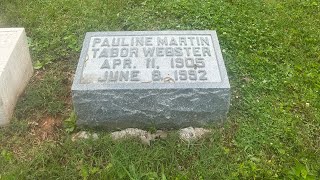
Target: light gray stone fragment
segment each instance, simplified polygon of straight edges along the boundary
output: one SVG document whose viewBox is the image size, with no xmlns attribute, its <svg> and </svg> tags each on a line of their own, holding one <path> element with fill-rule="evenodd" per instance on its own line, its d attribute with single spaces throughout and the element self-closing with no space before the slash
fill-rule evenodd
<svg viewBox="0 0 320 180">
<path fill-rule="evenodd" d="M 143 144 L 150 145 L 150 142 L 155 140 L 158 139 L 164 139 L 167 137 L 167 133 L 161 130 L 157 130 L 156 133 L 153 134 L 148 132 L 147 131 L 135 128 L 128 128 L 123 130 L 110 133 L 113 140 L 119 140 L 127 138 L 139 138 Z"/>
<path fill-rule="evenodd" d="M 130 137 L 134 137 L 149 136 L 151 137 L 151 134 L 144 130 L 139 129 L 135 128 L 129 128 L 119 131 L 113 132 L 112 131 L 111 136 L 113 140 L 117 140 L 126 138 Z"/>
<path fill-rule="evenodd" d="M 195 141 L 201 138 L 206 134 L 210 133 L 211 131 L 209 129 L 199 128 L 187 127 L 189 128 L 184 128 L 180 130 L 179 129 L 179 133 L 180 139 L 185 140 L 183 141 L 190 142 Z"/>
</svg>

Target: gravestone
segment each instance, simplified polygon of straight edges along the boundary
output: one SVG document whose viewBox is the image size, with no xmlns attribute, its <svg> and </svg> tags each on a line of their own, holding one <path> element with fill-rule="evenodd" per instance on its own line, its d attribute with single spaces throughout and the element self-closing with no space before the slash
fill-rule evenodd
<svg viewBox="0 0 320 180">
<path fill-rule="evenodd" d="M 0 126 L 8 124 L 12 114 L 15 107 L 16 102 L 19 96 L 23 91 L 32 75 L 33 69 L 29 52 L 26 35 L 24 29 L 25 28 L 0 28 Z"/>
<path fill-rule="evenodd" d="M 214 121 L 220 121 L 226 118 L 230 102 L 230 87 L 216 32 L 212 31 L 141 31 L 137 32 L 87 32 L 72 87 L 72 94 L 75 111 L 77 115 L 77 124 L 82 126 L 101 127 L 112 129 L 121 129 L 131 127 L 144 128 L 148 127 L 165 128 L 179 128 L 189 126 L 202 126 Z"/>
</svg>

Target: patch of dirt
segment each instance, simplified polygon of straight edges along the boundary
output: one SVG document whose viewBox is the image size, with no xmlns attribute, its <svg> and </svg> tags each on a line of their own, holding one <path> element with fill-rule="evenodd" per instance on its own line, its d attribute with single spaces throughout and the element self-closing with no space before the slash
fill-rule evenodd
<svg viewBox="0 0 320 180">
<path fill-rule="evenodd" d="M 29 125 L 31 126 L 31 130 L 29 134 L 32 136 L 34 136 L 35 140 L 40 141 L 52 140 L 56 139 L 59 135 L 58 133 L 58 129 L 62 126 L 62 122 L 61 118 L 45 117 L 39 122 L 30 122 Z"/>
<path fill-rule="evenodd" d="M 45 75 L 45 71 L 39 70 L 34 70 L 34 73 L 31 79 L 30 78 L 30 83 L 37 82 L 38 81 L 42 81 L 43 80 Z"/>
</svg>

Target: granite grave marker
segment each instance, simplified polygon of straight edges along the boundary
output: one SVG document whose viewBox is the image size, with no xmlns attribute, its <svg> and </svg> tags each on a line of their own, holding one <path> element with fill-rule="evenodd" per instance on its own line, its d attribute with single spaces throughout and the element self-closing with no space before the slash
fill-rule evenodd
<svg viewBox="0 0 320 180">
<path fill-rule="evenodd" d="M 136 32 L 90 32 L 86 34 L 80 58 L 72 87 L 72 95 L 78 125 L 95 127 L 102 126 L 111 129 L 134 127 L 143 128 L 147 127 L 168 128 L 179 128 L 189 126 L 203 126 L 209 122 L 222 120 L 226 118 L 230 102 L 230 87 L 216 32 L 212 31 L 140 31 Z"/>
</svg>

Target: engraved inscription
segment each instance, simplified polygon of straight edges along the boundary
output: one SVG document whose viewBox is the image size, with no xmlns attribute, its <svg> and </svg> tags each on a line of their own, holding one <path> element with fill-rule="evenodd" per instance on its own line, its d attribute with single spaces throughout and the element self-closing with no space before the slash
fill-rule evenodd
<svg viewBox="0 0 320 180">
<path fill-rule="evenodd" d="M 115 36 L 111 36 L 91 37 L 87 53 L 88 58 L 85 62 L 82 73 L 81 83 L 170 83 L 214 82 L 221 82 L 221 78 L 217 60 L 212 39 L 210 34 L 202 34 L 192 35 L 182 34 L 176 35 L 170 34 L 164 35 L 160 35 L 130 36 L 125 36 L 121 35 Z"/>
</svg>

